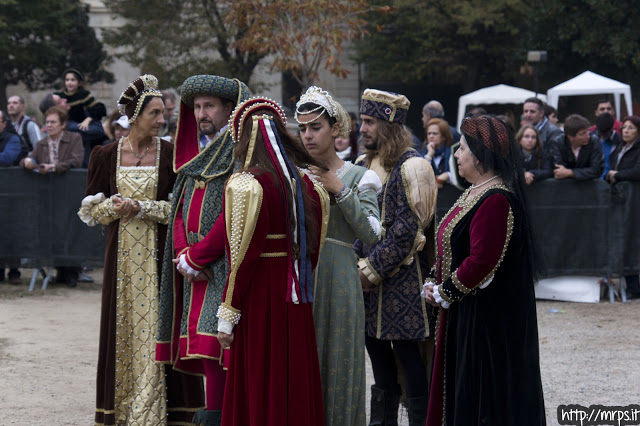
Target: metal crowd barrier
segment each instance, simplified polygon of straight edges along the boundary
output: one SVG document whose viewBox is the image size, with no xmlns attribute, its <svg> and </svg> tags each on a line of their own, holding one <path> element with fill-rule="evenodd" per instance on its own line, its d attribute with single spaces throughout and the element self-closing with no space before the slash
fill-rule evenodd
<svg viewBox="0 0 640 426">
<path fill-rule="evenodd" d="M 536 183 L 528 188 L 530 211 L 543 263 L 542 277 L 569 275 L 610 276 L 614 274 L 625 275 L 640 272 L 640 203 L 640 183 L 621 182 L 613 187 L 601 180 L 578 182 L 570 180 L 558 182 L 553 179 Z M 81 222 L 76 213 L 84 194 L 86 178 L 86 169 L 73 169 L 63 175 L 51 174 L 43 175 L 13 167 L 0 169 L 0 260 L 19 262 L 22 267 L 40 268 L 84 264 L 103 265 L 106 227 L 89 227 Z M 450 185 L 446 185 L 438 194 L 437 215 L 440 220 L 462 192 Z"/>
</svg>

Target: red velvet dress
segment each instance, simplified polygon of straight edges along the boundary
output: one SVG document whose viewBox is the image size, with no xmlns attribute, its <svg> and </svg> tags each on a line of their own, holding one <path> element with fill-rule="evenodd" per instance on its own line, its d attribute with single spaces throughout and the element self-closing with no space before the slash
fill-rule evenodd
<svg viewBox="0 0 640 426">
<path fill-rule="evenodd" d="M 311 303 L 286 303 L 288 273 L 285 202 L 271 174 L 266 173 L 256 177 L 246 172 L 232 175 L 225 191 L 225 209 L 227 236 L 227 251 L 231 270 L 221 308 L 240 316 L 233 331 L 234 340 L 231 346 L 231 361 L 226 380 L 222 417 L 222 424 L 227 426 L 236 425 L 277 426 L 324 425 L 321 383 Z M 316 212 L 319 221 L 317 229 L 319 243 L 328 223 L 328 197 L 322 188 L 313 189 L 311 181 L 305 177 L 302 183 L 308 187 L 314 197 Z M 316 247 L 311 262 L 315 268 L 320 248 Z"/>
<path fill-rule="evenodd" d="M 512 196 L 504 186 L 493 186 L 466 202 L 467 190 L 444 218 L 438 229 L 437 244 L 436 280 L 443 298 L 451 303 L 449 309 L 441 309 L 438 328 L 427 420 L 427 426 L 442 425 L 545 425 L 544 405 L 540 375 L 536 312 L 532 275 L 527 262 L 529 251 L 525 241 L 520 213 L 512 210 Z"/>
</svg>

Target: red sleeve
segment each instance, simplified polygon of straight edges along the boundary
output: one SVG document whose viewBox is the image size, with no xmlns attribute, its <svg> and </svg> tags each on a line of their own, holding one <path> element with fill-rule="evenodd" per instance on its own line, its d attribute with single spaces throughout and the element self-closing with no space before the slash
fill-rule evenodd
<svg viewBox="0 0 640 426">
<path fill-rule="evenodd" d="M 487 198 L 477 210 L 471 221 L 469 232 L 470 244 L 470 254 L 442 285 L 443 293 L 448 302 L 459 300 L 473 289 L 486 283 L 491 279 L 501 261 L 504 252 L 509 241 L 512 228 L 512 218 L 507 198 L 502 194 L 495 194 Z"/>
<path fill-rule="evenodd" d="M 471 289 L 482 283 L 498 264 L 501 258 L 507 237 L 509 210 L 510 206 L 506 197 L 501 194 L 496 194 L 487 198 L 477 210 L 471 222 L 470 229 L 470 256 L 463 261 L 457 271 L 458 280 L 466 287 Z"/>
<path fill-rule="evenodd" d="M 180 202 L 177 208 L 176 214 L 173 225 L 173 240 L 175 255 L 177 258 L 184 250 L 188 248 L 188 244 L 187 240 L 183 215 L 183 210 L 184 198 L 181 198 Z"/>
<path fill-rule="evenodd" d="M 226 234 L 224 213 L 224 209 L 210 231 L 202 240 L 196 243 L 188 249 L 186 260 L 190 267 L 196 270 L 200 270 L 209 264 L 213 262 L 223 255 L 225 251 L 225 242 Z"/>
</svg>

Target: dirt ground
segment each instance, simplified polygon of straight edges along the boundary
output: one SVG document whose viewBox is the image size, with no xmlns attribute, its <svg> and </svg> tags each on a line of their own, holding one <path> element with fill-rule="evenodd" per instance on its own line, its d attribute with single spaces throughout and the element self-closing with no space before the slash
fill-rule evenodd
<svg viewBox="0 0 640 426">
<path fill-rule="evenodd" d="M 93 425 L 95 374 L 97 355 L 101 283 L 101 269 L 91 273 L 97 283 L 80 283 L 77 289 L 69 289 L 62 285 L 53 285 L 44 292 L 39 290 L 29 293 L 26 273 L 21 286 L 0 283 L 0 425 L 42 426 L 73 425 Z M 538 301 L 538 312 L 542 375 L 548 425 L 557 425 L 557 405 L 578 404 L 587 407 L 592 405 L 621 406 L 640 403 L 640 300 L 634 300 L 625 304 L 604 302 L 592 304 Z M 406 413 L 402 415 L 401 424 L 407 425 Z"/>
</svg>

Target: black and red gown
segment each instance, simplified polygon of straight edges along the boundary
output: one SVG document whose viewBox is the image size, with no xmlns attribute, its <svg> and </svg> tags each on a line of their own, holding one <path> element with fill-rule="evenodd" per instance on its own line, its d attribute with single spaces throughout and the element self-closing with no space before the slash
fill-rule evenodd
<svg viewBox="0 0 640 426">
<path fill-rule="evenodd" d="M 500 184 L 489 187 L 477 196 L 465 201 L 469 190 L 465 191 L 441 222 L 437 236 L 436 280 L 443 299 L 451 303 L 449 309 L 440 309 L 434 364 L 426 425 L 545 425 L 545 414 L 540 372 L 537 323 L 533 276 L 528 259 L 530 253 L 524 228 L 523 213 L 514 208 L 513 196 L 505 186 Z"/>
</svg>

